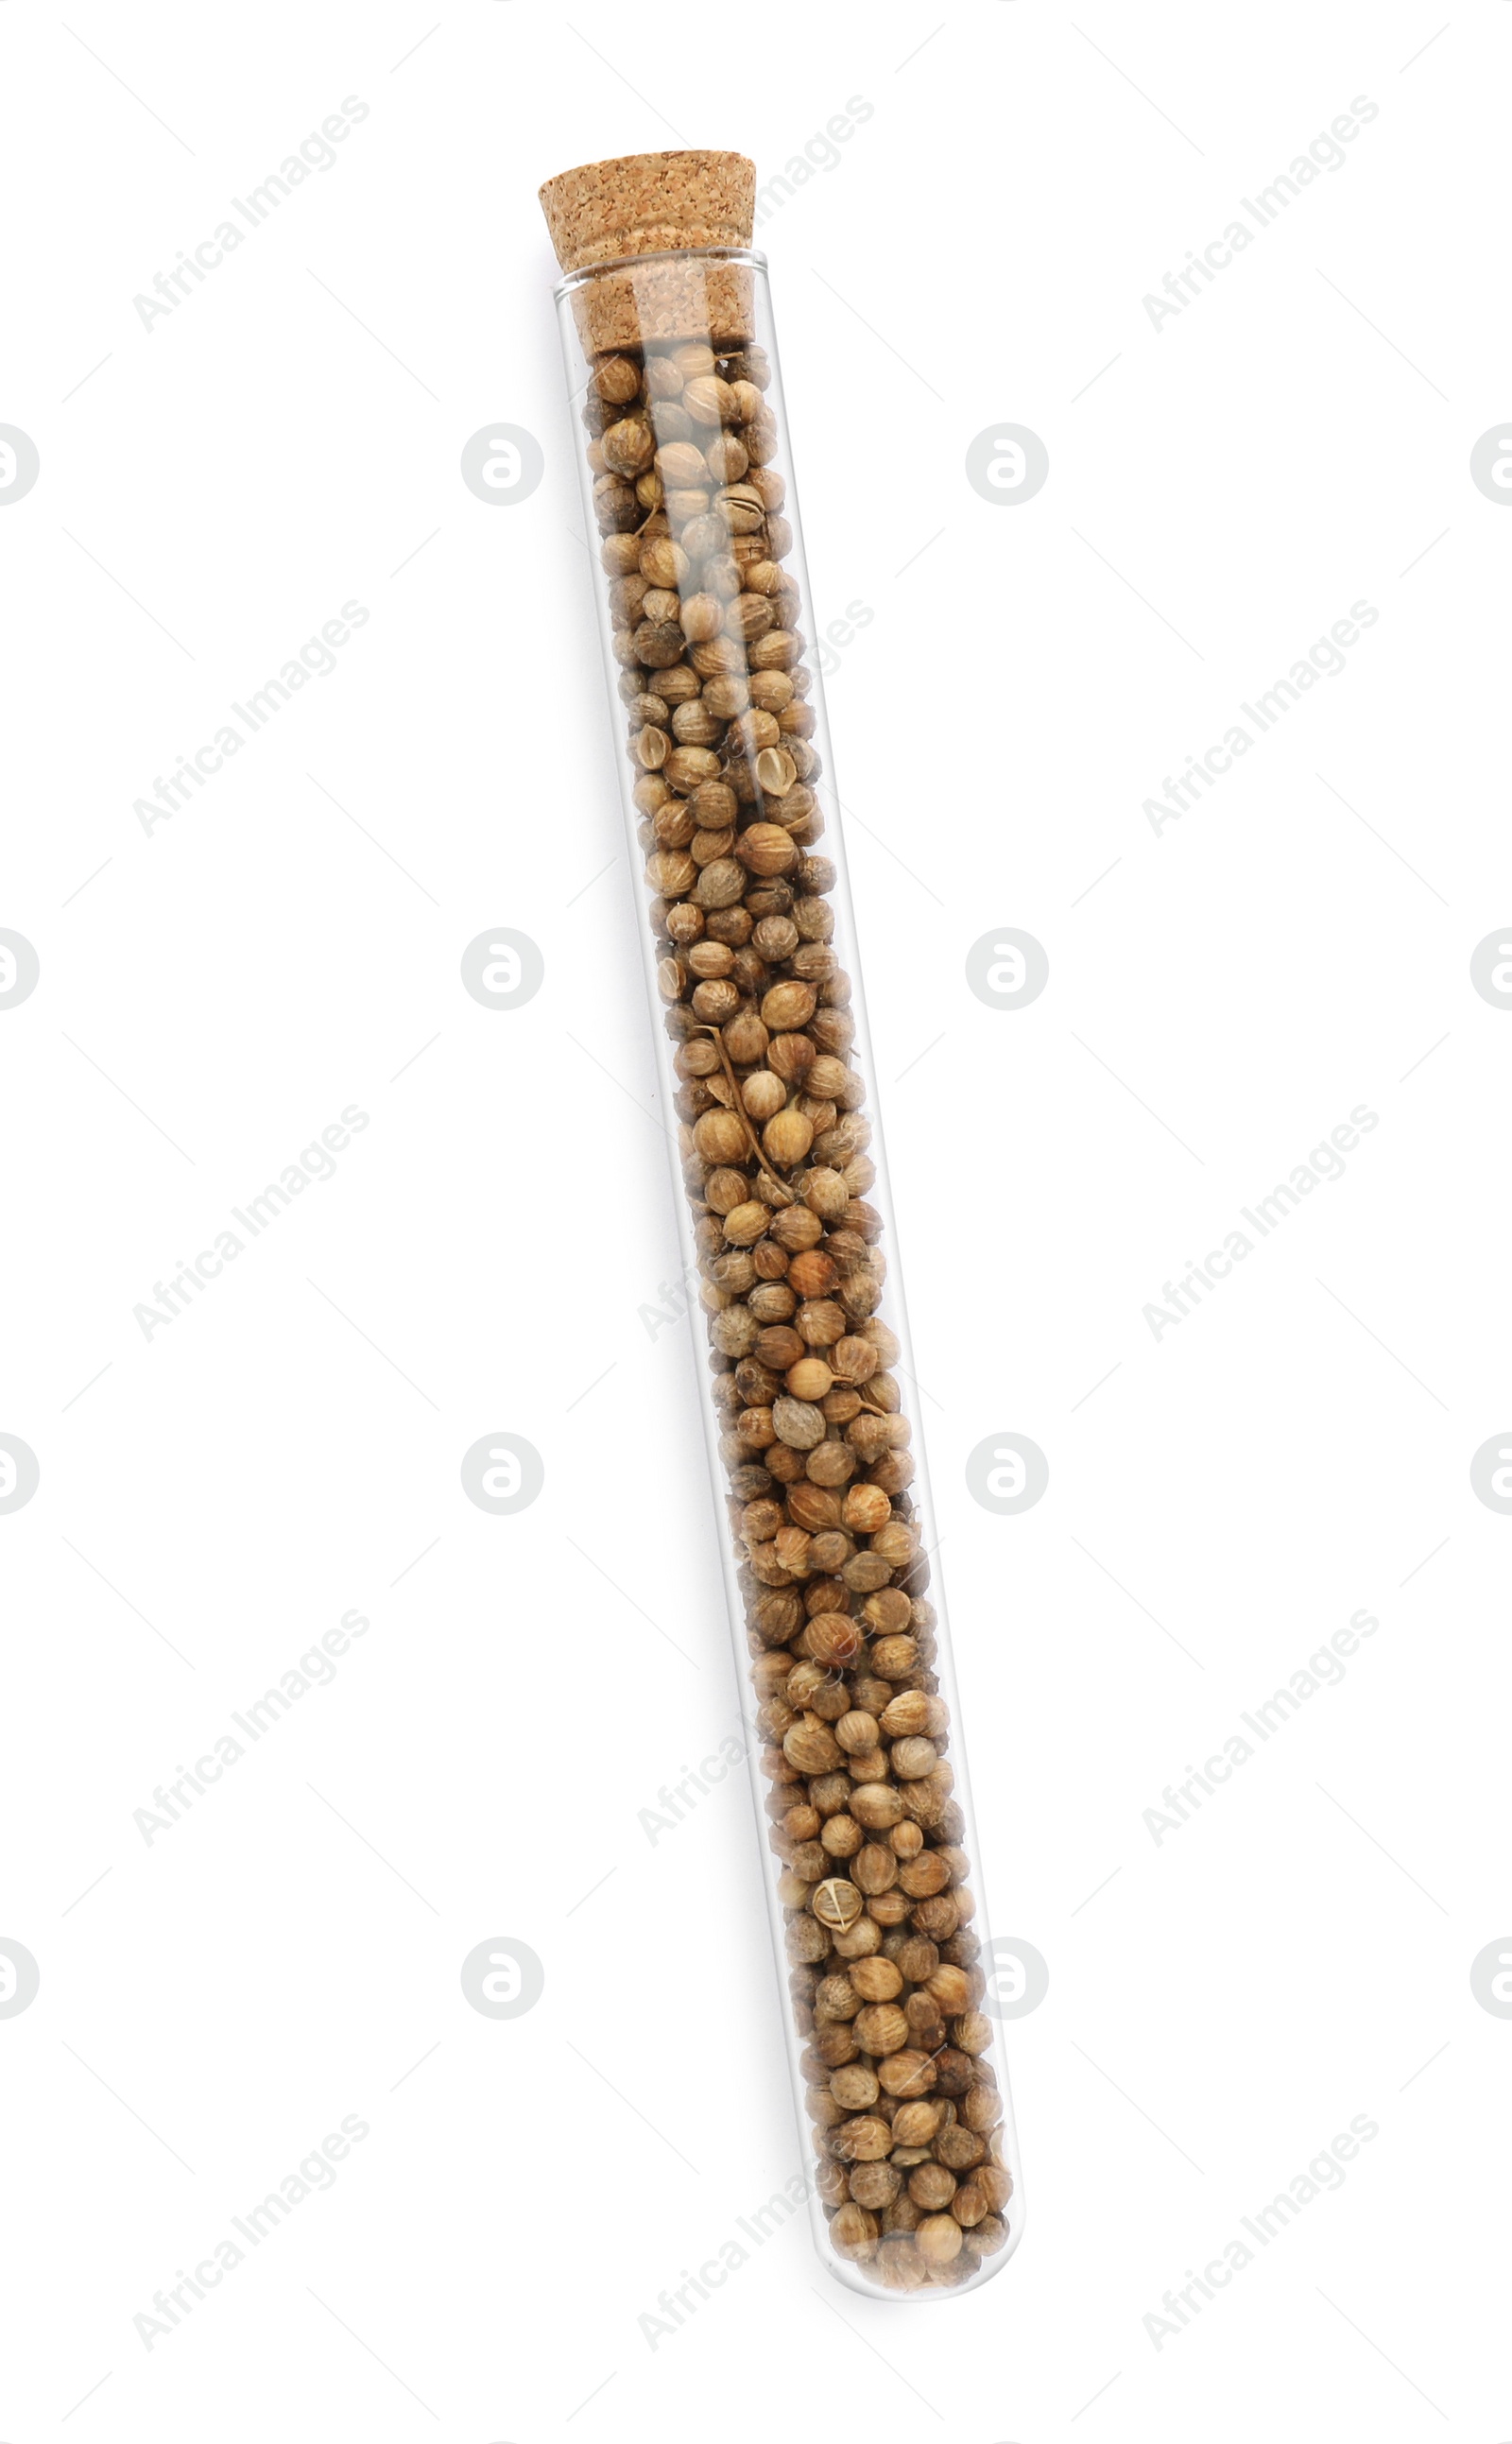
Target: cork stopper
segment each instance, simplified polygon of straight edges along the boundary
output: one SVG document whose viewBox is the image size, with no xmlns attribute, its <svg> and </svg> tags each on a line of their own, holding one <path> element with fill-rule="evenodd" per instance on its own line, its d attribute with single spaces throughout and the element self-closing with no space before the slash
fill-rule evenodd
<svg viewBox="0 0 1512 2444">
<path fill-rule="evenodd" d="M 686 248 L 748 247 L 753 230 L 755 170 L 752 161 L 735 153 L 691 150 L 618 157 L 579 167 L 551 178 L 540 188 L 540 197 L 559 263 L 565 273 L 631 255 Z"/>
<path fill-rule="evenodd" d="M 753 162 L 736 153 L 691 150 L 612 158 L 573 169 L 545 182 L 539 196 L 559 262 L 568 275 L 613 263 L 620 268 L 576 289 L 572 300 L 580 335 L 589 354 L 665 340 L 707 337 L 715 346 L 735 346 L 752 335 L 752 284 L 747 267 L 697 260 L 697 250 L 748 248 L 752 238 L 756 175 Z M 657 260 L 635 268 L 628 259 L 686 251 L 691 256 L 686 264 Z"/>
</svg>

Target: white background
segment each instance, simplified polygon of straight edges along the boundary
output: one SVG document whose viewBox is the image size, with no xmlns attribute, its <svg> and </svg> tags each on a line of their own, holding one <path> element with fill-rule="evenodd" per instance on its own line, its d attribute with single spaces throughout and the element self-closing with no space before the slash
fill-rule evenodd
<svg viewBox="0 0 1512 2444">
<path fill-rule="evenodd" d="M 1470 1455 L 1507 1425 L 1505 1015 L 1471 990 L 1470 952 L 1507 917 L 1504 516 L 1469 481 L 1470 447 L 1504 412 L 1506 0 L 1124 11 L 1102 1 L 665 12 L 494 0 L 207 11 L 10 0 L 2 18 L 8 306 L 1 417 L 36 440 L 41 479 L 0 518 L 8 842 L 0 919 L 37 946 L 39 988 L 1 1020 L 9 1245 L 0 1426 L 38 1453 L 40 1491 L 4 1519 L 4 1934 L 40 1961 L 37 2001 L 1 2025 L 8 2438 L 504 2437 L 912 2432 L 978 2444 L 1189 2434 L 1504 2437 L 1508 2025 L 1476 2005 L 1469 1961 L 1509 1928 L 1505 1520 L 1472 1495 Z M 747 1786 L 734 1775 L 653 1847 L 636 1814 L 731 1724 L 735 1693 L 685 1335 L 646 1329 L 676 1250 L 536 184 L 580 160 L 684 142 L 739 147 L 776 172 L 856 96 L 874 115 L 765 224 L 819 621 L 868 605 L 829 689 L 959 1668 L 995 1924 L 1049 1959 L 1048 2000 L 1007 2030 L 1030 2212 L 1022 2250 L 981 2295 L 906 2310 L 837 2290 L 795 2222 L 653 2349 L 638 2322 L 798 2166 Z M 322 1687 L 150 1847 L 133 1814 L 350 1607 L 372 1627 Z M 149 2352 L 132 2320 L 349 2114 L 371 2125 L 340 2175 Z M 1379 1126 L 1201 1308 L 1156 1342 L 1141 1309 L 1363 1102 Z M 337 1166 L 150 1342 L 132 1311 L 351 1102 L 371 1116 Z M 1156 1845 L 1142 1815 L 1359 1608 L 1379 1633 L 1198 1815 Z M 132 805 L 351 599 L 369 622 L 181 813 L 145 834 Z M 1157 836 L 1141 805 L 1361 599 L 1379 620 L 1200 805 Z M 338 155 L 150 332 L 131 303 L 350 95 L 370 106 Z M 1142 2321 L 1358 2115 L 1379 2124 L 1347 2176 L 1159 2349 Z M 1140 302 L 1362 95 L 1379 114 L 1256 243 L 1157 332 Z M 462 444 L 501 417 L 541 437 L 545 481 L 507 509 L 463 488 Z M 464 1499 L 462 1451 L 505 1429 L 543 1453 L 544 1493 L 506 1520 Z M 1044 942 L 1050 987 L 1017 1015 L 970 996 L 966 952 L 1004 924 Z M 501 924 L 541 944 L 545 986 L 512 1014 L 467 998 L 461 950 Z M 971 1502 L 965 1455 L 1002 1430 L 1043 1446 L 1050 1491 L 1018 1519 Z M 1017 509 L 968 488 L 967 445 L 1001 418 L 1044 438 L 1050 481 Z M 492 1935 L 540 1953 L 544 1999 L 508 2023 L 468 2008 L 459 1964 Z"/>
</svg>

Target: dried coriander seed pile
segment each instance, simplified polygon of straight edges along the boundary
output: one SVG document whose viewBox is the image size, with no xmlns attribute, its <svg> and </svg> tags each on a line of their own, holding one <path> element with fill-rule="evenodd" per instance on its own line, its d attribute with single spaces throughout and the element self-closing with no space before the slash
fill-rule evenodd
<svg viewBox="0 0 1512 2444">
<path fill-rule="evenodd" d="M 757 1696 L 789 1961 L 822 2195 L 835 2247 L 893 2290 L 961 2283 L 1005 2242 L 1010 2178 L 1001 2160 L 1001 2110 L 958 1806 L 933 1660 L 935 1618 L 911 1498 L 910 1428 L 891 1367 L 900 1344 L 879 1315 L 885 1276 L 862 1078 L 850 1066 L 852 987 L 831 947 L 836 868 L 814 846 L 824 831 L 798 595 L 765 355 L 760 348 L 671 342 L 596 357 L 583 412 L 646 867 L 675 1070 L 683 1174 L 691 1204 Z"/>
</svg>

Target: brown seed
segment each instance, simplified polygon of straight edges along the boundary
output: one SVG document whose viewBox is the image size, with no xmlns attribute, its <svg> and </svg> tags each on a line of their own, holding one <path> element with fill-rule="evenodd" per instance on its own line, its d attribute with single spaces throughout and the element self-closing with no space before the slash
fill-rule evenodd
<svg viewBox="0 0 1512 2444">
<path fill-rule="evenodd" d="M 721 634 L 724 605 L 710 593 L 697 593 L 687 599 L 681 605 L 680 621 L 684 636 L 691 643 L 702 643 Z"/>
<path fill-rule="evenodd" d="M 762 530 L 765 524 L 766 509 L 761 491 L 750 482 L 736 482 L 721 489 L 713 506 L 731 534 L 737 536 L 756 534 Z"/>
<path fill-rule="evenodd" d="M 824 1490 L 806 1483 L 799 1483 L 789 1490 L 786 1499 L 787 1511 L 796 1522 L 812 1531 L 833 1528 L 838 1522 L 839 1506 L 838 1497 Z"/>
<path fill-rule="evenodd" d="M 909 2028 L 905 2014 L 893 2002 L 866 2006 L 857 2016 L 854 2024 L 857 2043 L 869 2054 L 884 2057 L 897 2053 L 908 2044 Z"/>
<path fill-rule="evenodd" d="M 759 1125 L 773 1116 L 785 1103 L 785 1091 L 782 1083 L 770 1072 L 760 1069 L 744 1080 L 741 1090 L 742 1100 L 748 1117 Z"/>
<path fill-rule="evenodd" d="M 812 1482 L 826 1488 L 837 1488 L 845 1485 L 855 1473 L 857 1465 L 855 1456 L 842 1441 L 826 1441 L 808 1455 L 807 1473 Z"/>
<path fill-rule="evenodd" d="M 703 679 L 718 676 L 737 674 L 745 668 L 746 649 L 738 640 L 722 635 L 698 643 L 691 648 L 690 657 L 693 671 Z M 710 573 L 706 569 L 706 579 Z"/>
<path fill-rule="evenodd" d="M 1007 2240 L 1007 2229 L 1003 2219 L 989 2213 L 980 2223 L 966 2233 L 966 2251 L 975 2263 L 1003 2248 Z"/>
<path fill-rule="evenodd" d="M 643 620 L 634 633 L 634 651 L 641 665 L 657 670 L 668 667 L 681 660 L 685 641 L 681 628 L 676 623 Z"/>
<path fill-rule="evenodd" d="M 874 1748 L 853 1755 L 849 1760 L 848 1770 L 858 1784 L 876 1785 L 887 1771 L 887 1760 L 879 1750 Z"/>
<path fill-rule="evenodd" d="M 770 1222 L 770 1212 L 765 1206 L 754 1200 L 740 1202 L 723 1215 L 723 1235 L 735 1246 L 749 1247 L 764 1234 Z"/>
<path fill-rule="evenodd" d="M 683 385 L 683 376 L 670 357 L 657 354 L 648 356 L 645 368 L 645 388 L 652 400 L 664 400 L 677 398 Z"/>
<path fill-rule="evenodd" d="M 948 2267 L 960 2254 L 963 2245 L 962 2228 L 948 2213 L 926 2216 L 914 2235 L 914 2244 L 921 2257 L 931 2267 Z M 849 2212 L 841 2208 L 840 2213 Z"/>
<path fill-rule="evenodd" d="M 885 2162 L 856 2165 L 849 2176 L 849 2194 L 857 2203 L 876 2213 L 889 2207 L 902 2191 L 902 2176 L 894 2164 Z M 875 2077 L 867 2073 L 872 2084 L 874 2101 L 877 2091 Z"/>
<path fill-rule="evenodd" d="M 840 2162 L 878 2161 L 885 2158 L 891 2150 L 892 2137 L 888 2122 L 879 2117 L 861 2115 L 842 2124 L 832 2133 L 828 2143 L 831 2156 Z"/>
<path fill-rule="evenodd" d="M 704 455 L 710 477 L 715 484 L 727 484 L 737 480 L 747 472 L 750 462 L 747 450 L 743 441 L 732 435 L 721 435 L 708 444 Z"/>
<path fill-rule="evenodd" d="M 844 2065 L 857 2058 L 857 2048 L 852 2030 L 845 2023 L 825 2023 L 816 2027 L 811 2039 L 812 2049 L 823 2064 L 832 2068 Z M 779 1890 L 784 1898 L 783 1889 L 785 1879 L 780 1882 Z"/>
<path fill-rule="evenodd" d="M 905 1521 L 894 1519 L 873 1536 L 872 1550 L 892 1567 L 901 1567 L 913 1559 L 918 1549 L 917 1531 Z"/>
<path fill-rule="evenodd" d="M 683 489 L 700 489 L 708 477 L 702 452 L 692 442 L 669 442 L 655 452 L 655 470 L 668 491 Z"/>
<path fill-rule="evenodd" d="M 788 1279 L 793 1289 L 801 1298 L 807 1300 L 821 1295 L 834 1284 L 835 1268 L 832 1259 L 820 1249 L 802 1250 L 793 1259 L 789 1268 Z"/>
<path fill-rule="evenodd" d="M 899 2105 L 893 2120 L 893 2135 L 897 2144 L 909 2147 L 930 2147 L 944 2124 L 948 2108 L 936 2100 L 903 2102 Z"/>
<path fill-rule="evenodd" d="M 939 1954 L 935 1944 L 911 1934 L 899 1942 L 897 1953 L 898 1965 L 905 1978 L 915 1983 L 923 1983 L 938 1965 Z"/>
<path fill-rule="evenodd" d="M 918 1658 L 917 1644 L 912 1636 L 899 1635 L 878 1639 L 872 1651 L 872 1664 L 879 1677 L 895 1681 L 913 1669 Z"/>
<path fill-rule="evenodd" d="M 923 1691 L 907 1690 L 892 1699 L 879 1719 L 881 1730 L 889 1738 L 899 1738 L 923 1731 L 930 1717 L 931 1701 Z"/>
<path fill-rule="evenodd" d="M 802 640 L 796 633 L 785 630 L 774 630 L 751 648 L 750 660 L 752 669 L 788 669 L 801 658 Z"/>
<path fill-rule="evenodd" d="M 837 2249 L 846 2255 L 869 2255 L 876 2244 L 878 2227 L 876 2215 L 851 2200 L 838 2210 L 830 2224 L 830 2235 Z"/>
<path fill-rule="evenodd" d="M 720 1168 L 712 1172 L 704 1182 L 704 1199 L 715 1213 L 728 1214 L 747 1195 L 747 1183 L 743 1173 L 732 1168 Z"/>
<path fill-rule="evenodd" d="M 907 2186 L 910 2195 L 918 2206 L 931 2213 L 938 2212 L 948 2207 L 957 2189 L 956 2177 L 942 2162 L 927 2161 L 922 2163 L 910 2175 Z"/>
<path fill-rule="evenodd" d="M 863 1484 L 853 1487 L 847 1494 L 842 1507 L 842 1523 L 857 1533 L 874 1533 L 882 1528 L 892 1516 L 892 1507 L 888 1496 L 872 1486 Z"/>
<path fill-rule="evenodd" d="M 773 1424 L 780 1440 L 798 1450 L 808 1450 L 822 1441 L 825 1432 L 825 1422 L 819 1409 L 810 1403 L 785 1397 L 775 1400 L 772 1406 Z"/>
<path fill-rule="evenodd" d="M 970 2011 L 961 2015 L 953 2021 L 952 2029 L 955 2044 L 963 2053 L 973 2057 L 986 2052 L 991 2044 L 993 2032 L 991 2022 L 982 2012 Z"/>
<path fill-rule="evenodd" d="M 689 556 L 668 536 L 657 536 L 645 541 L 639 557 L 639 572 L 651 587 L 675 591 L 686 578 L 690 568 Z"/>
<path fill-rule="evenodd" d="M 859 2007 L 859 1999 L 848 1975 L 832 1974 L 820 1981 L 814 1995 L 815 2009 L 836 2018 L 853 2017 Z"/>
<path fill-rule="evenodd" d="M 798 861 L 799 852 L 787 831 L 778 824 L 759 821 L 739 835 L 735 854 L 752 874 L 766 878 L 784 875 Z"/>
<path fill-rule="evenodd" d="M 901 1889 L 913 1899 L 923 1901 L 944 1893 L 950 1882 L 950 1867 L 938 1850 L 924 1850 L 917 1857 L 903 1863 L 898 1874 Z"/>
<path fill-rule="evenodd" d="M 822 1234 L 822 1226 L 811 1213 L 801 1205 L 795 1204 L 784 1208 L 778 1216 L 773 1228 L 780 1244 L 790 1255 L 811 1249 Z"/>
<path fill-rule="evenodd" d="M 678 745 L 686 747 L 712 747 L 719 743 L 722 733 L 721 724 L 707 710 L 701 700 L 696 698 L 676 707 L 671 717 L 672 731 Z"/>
<path fill-rule="evenodd" d="M 738 421 L 737 400 L 729 385 L 710 372 L 687 381 L 681 395 L 681 404 L 695 422 L 707 426 L 717 426 L 722 422 Z"/>
<path fill-rule="evenodd" d="M 756 757 L 755 766 L 756 778 L 763 791 L 769 795 L 781 797 L 790 791 L 798 776 L 793 757 L 786 750 L 771 747 L 763 750 Z"/>
<path fill-rule="evenodd" d="M 736 420 L 742 423 L 748 422 L 762 412 L 764 404 L 762 392 L 753 381 L 744 378 L 736 379 L 732 374 L 730 388 L 733 405 L 732 412 Z"/>
<path fill-rule="evenodd" d="M 982 2163 L 986 2152 L 985 2139 L 962 2122 L 958 2121 L 942 2130 L 934 2142 L 934 2153 L 939 2161 L 957 2173 L 969 2170 Z"/>
<path fill-rule="evenodd" d="M 849 1963 L 876 1953 L 882 1939 L 881 1930 L 869 1916 L 862 1916 L 849 1930 L 832 1935 L 830 1940 L 835 1953 Z"/>
<path fill-rule="evenodd" d="M 894 1770 L 900 1780 L 912 1781 L 921 1779 L 932 1773 L 939 1761 L 937 1752 L 931 1741 L 922 1737 L 909 1737 L 894 1743 L 891 1750 L 891 1759 Z"/>
<path fill-rule="evenodd" d="M 778 1113 L 767 1122 L 763 1132 L 763 1144 L 773 1162 L 785 1172 L 802 1160 L 812 1141 L 813 1131 L 810 1121 L 796 1108 L 788 1107 Z"/>
<path fill-rule="evenodd" d="M 600 447 L 606 467 L 617 475 L 635 477 L 650 468 L 656 454 L 655 438 L 650 423 L 641 417 L 631 417 L 611 424 L 600 437 Z"/>
<path fill-rule="evenodd" d="M 786 1932 L 785 1942 L 788 1958 L 795 1963 L 815 1962 L 824 1957 L 833 1940 L 818 1921 L 806 1916 L 799 1916 L 789 1926 Z"/>
<path fill-rule="evenodd" d="M 694 790 L 703 783 L 717 780 L 720 770 L 719 759 L 709 749 L 690 746 L 678 746 L 663 768 L 663 776 L 672 788 L 685 794 Z M 680 636 L 680 632 L 669 628 L 657 633 Z M 744 889 L 744 875 L 740 885 Z"/>
<path fill-rule="evenodd" d="M 689 852 L 696 865 L 702 869 L 717 861 L 724 862 L 734 837 L 728 830 L 717 831 L 696 830 L 689 843 Z M 738 1005 L 740 996 L 737 990 L 736 1000 Z"/>
<path fill-rule="evenodd" d="M 927 1981 L 928 1990 L 942 2011 L 950 2014 L 959 2014 L 967 2009 L 970 1995 L 970 1980 L 964 1969 L 949 1964 L 943 1964 Z"/>
<path fill-rule="evenodd" d="M 947 1942 L 956 1932 L 960 1922 L 959 1909 L 954 1896 L 947 1893 L 918 1902 L 912 1915 L 912 1925 L 921 1934 L 937 1942 Z"/>
<path fill-rule="evenodd" d="M 882 2087 L 891 2095 L 901 2098 L 915 2098 L 925 2094 L 936 2085 L 938 2074 L 937 2062 L 931 2053 L 915 2046 L 897 2050 L 877 2064 L 877 2075 Z"/>
<path fill-rule="evenodd" d="M 640 389 L 641 378 L 637 366 L 629 359 L 622 357 L 608 357 L 601 361 L 593 378 L 593 386 L 599 398 L 610 404 L 622 405 L 636 398 Z"/>
<path fill-rule="evenodd" d="M 889 1784 L 867 1784 L 856 1788 L 849 1799 L 850 1811 L 858 1823 L 869 1831 L 888 1831 L 903 1815 L 902 1795 Z"/>
<path fill-rule="evenodd" d="M 865 2003 L 892 2002 L 901 1990 L 903 1980 L 895 1963 L 880 1954 L 853 1964 L 848 1980 Z"/>
<path fill-rule="evenodd" d="M 1000 2213 L 1012 2195 L 1012 2177 L 1005 2168 L 994 2165 L 983 2165 L 973 2176 L 974 2183 L 986 2200 L 991 2213 Z"/>
<path fill-rule="evenodd" d="M 787 1731 L 782 1744 L 784 1756 L 804 1774 L 820 1775 L 832 1770 L 840 1763 L 842 1754 L 827 1727 L 816 1717 L 806 1717 Z"/>
<path fill-rule="evenodd" d="M 810 1357 L 797 1361 L 785 1377 L 786 1388 L 793 1397 L 807 1403 L 822 1402 L 828 1393 L 833 1379 L 828 1367 L 822 1360 Z M 790 1301 L 791 1292 L 785 1292 Z"/>
<path fill-rule="evenodd" d="M 768 1031 L 754 1010 L 742 1013 L 722 1029 L 723 1044 L 731 1061 L 738 1065 L 750 1064 L 761 1060 L 768 1046 Z"/>
<path fill-rule="evenodd" d="M 873 1842 L 857 1854 L 853 1871 L 854 1880 L 872 1898 L 886 1893 L 897 1882 L 898 1862 L 892 1849 Z"/>
<path fill-rule="evenodd" d="M 775 618 L 772 605 L 765 596 L 743 590 L 727 603 L 723 620 L 724 633 L 748 647 L 771 630 Z M 752 755 L 765 747 L 775 746 L 779 734 L 775 718 L 762 710 L 754 710 L 743 715 L 734 743 Z"/>
<path fill-rule="evenodd" d="M 795 1327 L 808 1346 L 827 1349 L 844 1336 L 845 1318 L 839 1306 L 832 1301 L 806 1301 L 800 1307 L 795 1318 Z"/>
<path fill-rule="evenodd" d="M 842 1669 L 849 1664 L 860 1650 L 860 1634 L 854 1622 L 842 1614 L 823 1612 L 810 1621 L 806 1634 L 814 1658 Z M 858 1809 L 857 1804 L 861 1794 L 857 1791 L 850 1800 L 850 1808 L 857 1823 L 875 1830 Z M 889 1805 L 895 1802 L 900 1814 L 902 1807 L 901 1798 L 887 1786 L 878 1786 L 886 1789 Z"/>
<path fill-rule="evenodd" d="M 817 993 L 812 986 L 796 979 L 776 984 L 766 993 L 762 1003 L 761 1013 L 764 1023 L 778 1035 L 802 1028 L 812 1016 L 817 1004 Z M 665 775 L 674 787 L 678 785 L 674 772 L 669 768 Z M 809 1059 L 802 1064 L 803 1067 L 811 1066 L 811 1050 Z"/>
<path fill-rule="evenodd" d="M 690 889 L 698 878 L 698 870 L 692 860 L 680 849 L 657 850 L 648 860 L 646 871 L 648 880 L 654 889 L 671 896 Z"/>
<path fill-rule="evenodd" d="M 748 1139 L 737 1115 L 717 1107 L 706 1113 L 693 1127 L 693 1142 L 703 1159 L 713 1164 L 734 1164 L 748 1153 Z"/>
<path fill-rule="evenodd" d="M 745 886 L 744 870 L 730 858 L 719 857 L 701 870 L 691 895 L 695 903 L 707 911 L 730 909 L 738 902 Z M 702 755 L 706 750 L 678 749 L 668 761 L 668 772 L 680 755 Z"/>
<path fill-rule="evenodd" d="M 813 1914 L 821 1922 L 833 1930 L 845 1931 L 862 1915 L 863 1896 L 855 1884 L 844 1879 L 830 1878 L 818 1885 L 809 1898 L 808 1904 Z"/>
<path fill-rule="evenodd" d="M 961 2110 L 968 2126 L 974 2132 L 986 2136 L 995 2129 L 1001 2118 L 1001 2103 L 995 2092 L 988 2086 L 978 2086 L 972 2088 L 964 2100 Z"/>
<path fill-rule="evenodd" d="M 730 750 L 738 750 L 754 758 L 764 748 L 776 745 L 780 734 L 776 718 L 764 711 L 753 709 L 747 712 L 731 725 Z M 751 614 L 752 624 L 744 633 L 750 635 L 761 633 L 763 622 L 754 616 L 755 607 L 766 611 L 769 625 L 769 606 L 755 605 Z M 730 615 L 727 614 L 727 627 L 734 634 Z M 751 598 L 743 597 L 742 603 L 751 603 Z M 793 862 L 798 863 L 798 853 L 795 849 Z M 732 611 L 740 610 L 741 604 L 731 606 Z"/>
<path fill-rule="evenodd" d="M 769 1065 L 791 1085 L 800 1083 L 815 1057 L 814 1046 L 809 1038 L 802 1033 L 779 1031 L 775 1037 L 769 1050 Z M 817 1244 L 822 1230 L 816 1231 L 808 1244 Z"/>
</svg>

